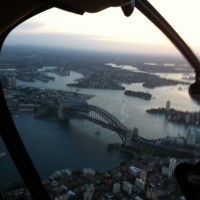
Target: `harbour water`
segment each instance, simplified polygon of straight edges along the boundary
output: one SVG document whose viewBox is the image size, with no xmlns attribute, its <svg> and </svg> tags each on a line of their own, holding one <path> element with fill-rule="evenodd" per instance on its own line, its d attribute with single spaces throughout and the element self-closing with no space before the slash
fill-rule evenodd
<svg viewBox="0 0 200 200">
<path fill-rule="evenodd" d="M 13 114 L 13 119 L 19 131 L 21 137 L 39 173 L 42 178 L 46 177 L 56 169 L 69 168 L 73 170 L 80 170 L 86 167 L 90 167 L 98 171 L 106 171 L 119 165 L 121 162 L 130 158 L 129 156 L 118 152 L 112 152 L 107 151 L 107 144 L 121 142 L 117 134 L 114 132 L 87 121 L 77 119 L 68 121 L 52 121 L 35 119 L 33 114 L 23 113 Z M 164 116 L 149 115 L 145 110 L 150 108 L 165 107 L 166 101 L 171 100 L 171 107 L 178 110 L 199 111 L 199 105 L 192 101 L 188 94 L 186 86 L 177 86 L 163 87 L 152 89 L 146 89 L 140 84 L 123 85 L 128 89 L 137 91 L 137 90 L 151 93 L 153 97 L 151 101 L 147 101 L 135 97 L 125 96 L 122 91 L 115 90 L 85 89 L 67 87 L 66 84 L 76 80 L 82 75 L 71 71 L 70 76 L 63 77 L 53 74 L 56 80 L 45 83 L 40 81 L 30 82 L 17 81 L 17 85 L 71 91 L 82 93 L 96 95 L 88 103 L 96 105 L 108 111 L 116 117 L 125 125 L 131 129 L 137 126 L 140 135 L 146 138 L 152 139 L 160 137 L 173 136 L 177 136 L 178 133 L 185 136 L 188 128 L 183 125 L 176 125 L 168 122 Z M 7 155 L 0 160 L 0 187 L 19 181 L 20 178 L 1 140 L 0 141 L 0 152 L 6 152 Z"/>
</svg>

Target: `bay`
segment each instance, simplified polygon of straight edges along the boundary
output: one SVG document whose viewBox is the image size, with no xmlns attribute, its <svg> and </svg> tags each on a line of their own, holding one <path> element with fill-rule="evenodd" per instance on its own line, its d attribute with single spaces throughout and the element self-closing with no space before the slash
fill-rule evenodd
<svg viewBox="0 0 200 200">
<path fill-rule="evenodd" d="M 79 119 L 61 122 L 35 119 L 33 114 L 22 113 L 12 116 L 17 127 L 21 137 L 42 179 L 46 177 L 54 171 L 58 169 L 67 168 L 74 170 L 81 170 L 86 167 L 90 167 L 98 171 L 106 171 L 117 166 L 123 161 L 131 157 L 119 152 L 110 152 L 106 150 L 107 144 L 121 142 L 119 136 L 114 132 L 87 121 Z M 116 117 L 130 129 L 137 127 L 140 135 L 146 138 L 152 139 L 160 137 L 173 136 L 177 136 L 178 133 L 185 137 L 188 128 L 183 125 L 176 125 L 168 122 L 164 116 L 148 115 L 145 109 L 161 107 L 165 107 L 166 101 L 170 100 L 173 108 L 178 110 L 199 111 L 199 105 L 192 101 L 188 94 L 186 86 L 178 86 L 163 87 L 152 89 L 146 89 L 140 84 L 123 85 L 128 89 L 137 90 L 151 93 L 153 97 L 152 101 L 147 101 L 133 97 L 125 96 L 122 91 L 115 90 L 87 89 L 75 88 L 66 86 L 67 83 L 73 82 L 77 79 L 83 76 L 75 72 L 70 72 L 70 76 L 61 77 L 55 74 L 49 74 L 55 76 L 55 81 L 44 83 L 40 81 L 30 82 L 17 81 L 17 85 L 69 91 L 95 95 L 88 103 L 99 106 L 108 111 Z M 5 151 L 8 155 L 0 160 L 0 186 L 2 187 L 19 180 L 21 180 L 2 141 L 0 139 L 0 151 Z"/>
</svg>

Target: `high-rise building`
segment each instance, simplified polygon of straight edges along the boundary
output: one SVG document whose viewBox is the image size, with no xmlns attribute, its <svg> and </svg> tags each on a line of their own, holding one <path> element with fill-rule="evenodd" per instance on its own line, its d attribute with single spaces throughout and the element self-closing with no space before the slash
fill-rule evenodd
<svg viewBox="0 0 200 200">
<path fill-rule="evenodd" d="M 133 188 L 132 184 L 128 183 L 130 182 L 124 181 L 123 182 L 123 190 L 129 194 L 129 195 L 132 194 L 132 188 Z"/>
<path fill-rule="evenodd" d="M 168 100 L 166 103 L 166 111 L 169 112 L 170 110 L 171 102 Z"/>
<path fill-rule="evenodd" d="M 189 130 L 187 133 L 186 140 L 186 144 L 189 146 L 194 146 L 196 143 L 197 136 L 195 132 L 193 131 L 195 130 Z"/>
<path fill-rule="evenodd" d="M 146 185 L 147 172 L 144 170 L 143 169 L 140 173 L 140 178 Z"/>
<path fill-rule="evenodd" d="M 121 187 L 120 183 L 116 183 L 114 184 L 113 185 L 113 193 L 115 194 L 119 192 L 120 192 L 121 188 Z"/>
<path fill-rule="evenodd" d="M 143 180 L 138 178 L 136 178 L 135 183 L 135 185 L 138 189 L 143 190 L 144 190 L 145 184 Z"/>
<path fill-rule="evenodd" d="M 188 124 L 190 121 L 190 114 L 188 112 L 185 116 L 185 122 Z"/>
</svg>

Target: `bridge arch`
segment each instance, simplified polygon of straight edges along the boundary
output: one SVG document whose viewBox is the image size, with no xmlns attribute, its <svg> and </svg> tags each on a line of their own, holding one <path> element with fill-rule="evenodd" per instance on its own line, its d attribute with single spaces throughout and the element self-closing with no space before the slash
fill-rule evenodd
<svg viewBox="0 0 200 200">
<path fill-rule="evenodd" d="M 95 123 L 102 126 L 114 131 L 118 134 L 122 141 L 125 142 L 126 140 L 127 135 L 128 131 L 128 128 L 124 125 L 115 117 L 110 113 L 102 108 L 98 107 L 99 106 L 90 105 L 86 104 L 88 105 L 75 105 L 67 108 L 63 108 L 64 117 L 67 118 L 71 118 L 71 117 L 87 119 L 87 120 Z"/>
</svg>

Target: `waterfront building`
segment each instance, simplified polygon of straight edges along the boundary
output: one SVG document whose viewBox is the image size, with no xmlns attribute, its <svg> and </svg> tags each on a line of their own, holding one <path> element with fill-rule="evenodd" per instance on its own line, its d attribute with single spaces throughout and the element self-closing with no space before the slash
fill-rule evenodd
<svg viewBox="0 0 200 200">
<path fill-rule="evenodd" d="M 190 129 L 187 133 L 186 140 L 186 144 L 189 146 L 194 146 L 196 143 L 197 136 L 195 132 L 193 132 L 195 131 Z"/>
<path fill-rule="evenodd" d="M 135 182 L 135 186 L 140 190 L 144 190 L 145 184 L 143 180 L 138 178 L 136 178 Z"/>
<path fill-rule="evenodd" d="M 69 176 L 72 174 L 71 170 L 67 168 L 63 170 L 67 173 L 68 177 Z"/>
<path fill-rule="evenodd" d="M 171 103 L 169 100 L 166 102 L 166 112 L 169 112 L 170 111 Z"/>
<path fill-rule="evenodd" d="M 21 103 L 23 104 L 19 104 L 18 109 L 18 111 L 23 112 L 34 112 L 34 111 L 37 106 L 33 104 L 25 104 Z"/>
<path fill-rule="evenodd" d="M 61 101 L 65 107 L 68 107 L 78 105 L 88 105 L 88 104 L 85 98 L 80 96 L 63 96 Z"/>
<path fill-rule="evenodd" d="M 132 194 L 132 188 L 133 188 L 132 184 L 128 183 L 130 182 L 124 181 L 123 182 L 123 190 L 129 194 L 129 195 Z"/>
<path fill-rule="evenodd" d="M 96 174 L 95 170 L 94 170 L 91 168 L 84 168 L 83 170 L 83 174 L 94 175 Z"/>
<path fill-rule="evenodd" d="M 56 169 L 55 174 L 57 177 L 61 177 L 62 175 L 61 171 L 57 170 Z"/>
<path fill-rule="evenodd" d="M 115 194 L 120 192 L 121 188 L 121 187 L 120 183 L 117 183 L 113 184 L 113 193 Z"/>
</svg>

